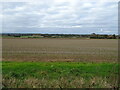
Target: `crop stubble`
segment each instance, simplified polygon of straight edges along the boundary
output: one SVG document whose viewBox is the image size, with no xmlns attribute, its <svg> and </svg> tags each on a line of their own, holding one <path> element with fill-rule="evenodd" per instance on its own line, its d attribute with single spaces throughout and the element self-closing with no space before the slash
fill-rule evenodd
<svg viewBox="0 0 120 90">
<path fill-rule="evenodd" d="M 117 61 L 118 53 L 118 40 L 98 39 L 3 39 L 3 43 L 2 43 L 3 48 L 2 52 L 3 56 L 3 61 L 42 61 L 46 62 L 50 61 L 69 62 L 115 62 Z"/>
</svg>

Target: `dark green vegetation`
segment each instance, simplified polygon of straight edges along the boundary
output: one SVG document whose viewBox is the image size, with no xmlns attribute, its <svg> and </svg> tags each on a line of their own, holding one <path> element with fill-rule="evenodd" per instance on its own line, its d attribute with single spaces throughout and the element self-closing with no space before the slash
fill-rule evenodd
<svg viewBox="0 0 120 90">
<path fill-rule="evenodd" d="M 112 63 L 89 63 L 71 62 L 18 62 L 3 62 L 2 67 L 3 65 L 3 83 L 4 87 L 16 87 L 23 88 L 21 87 L 45 88 L 52 87 L 61 88 L 65 87 L 70 88 L 81 88 L 92 87 L 97 88 L 104 87 L 110 88 L 117 87 L 117 82 L 118 68 L 118 64 Z"/>
<path fill-rule="evenodd" d="M 88 34 L 40 34 L 30 33 L 32 34 L 28 33 L 30 34 L 20 33 L 3 33 L 2 36 L 4 38 L 73 38 L 84 39 L 82 38 L 86 39 L 84 38 L 97 39 L 117 39 L 118 37 L 118 35 L 112 34 L 114 35 L 100 34 L 94 34 L 96 33 Z"/>
</svg>

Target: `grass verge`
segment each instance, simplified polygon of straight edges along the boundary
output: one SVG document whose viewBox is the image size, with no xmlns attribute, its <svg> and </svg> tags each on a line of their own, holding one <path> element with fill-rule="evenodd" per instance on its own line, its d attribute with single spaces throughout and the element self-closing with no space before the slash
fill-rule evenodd
<svg viewBox="0 0 120 90">
<path fill-rule="evenodd" d="M 2 66 L 3 82 L 3 87 L 6 88 L 88 88 L 86 87 L 93 88 L 108 88 L 117 87 L 118 66 L 118 64 L 114 63 L 91 63 L 73 62 L 13 62 L 9 61 L 7 62 L 2 62 Z"/>
</svg>

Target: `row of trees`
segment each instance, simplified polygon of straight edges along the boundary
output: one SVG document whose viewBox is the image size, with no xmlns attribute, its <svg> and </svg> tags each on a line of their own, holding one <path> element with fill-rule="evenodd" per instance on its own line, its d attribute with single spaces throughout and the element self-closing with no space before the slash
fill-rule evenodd
<svg viewBox="0 0 120 90">
<path fill-rule="evenodd" d="M 91 34 L 87 34 L 81 35 L 83 34 L 79 35 L 81 34 L 22 34 L 14 33 L 10 34 L 11 33 L 7 34 L 2 34 L 2 36 L 6 36 L 19 37 L 28 36 L 29 39 L 29 37 L 34 38 L 43 38 L 41 37 L 46 38 L 84 38 L 97 39 L 114 39 L 118 38 L 118 35 L 112 34 L 114 35 L 102 35 L 93 33 Z"/>
<path fill-rule="evenodd" d="M 118 38 L 118 36 L 114 34 L 112 35 L 102 35 L 93 33 L 93 34 L 90 35 L 90 38 L 93 39 L 114 39 Z"/>
</svg>

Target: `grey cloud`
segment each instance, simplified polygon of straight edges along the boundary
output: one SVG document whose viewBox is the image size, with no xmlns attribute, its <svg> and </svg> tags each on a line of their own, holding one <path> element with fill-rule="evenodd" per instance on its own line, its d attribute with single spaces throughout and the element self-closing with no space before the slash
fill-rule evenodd
<svg viewBox="0 0 120 90">
<path fill-rule="evenodd" d="M 36 3 L 28 3 L 20 2 L 14 3 L 16 2 L 8 3 L 4 3 L 3 6 L 3 16 L 4 14 L 3 21 L 4 21 L 3 26 L 3 32 L 28 32 L 55 33 L 92 33 L 90 32 L 101 33 L 117 33 L 117 3 L 115 2 L 103 2 L 100 0 L 101 1 L 91 2 L 85 2 L 78 0 L 65 0 L 67 1 L 61 0 L 57 0 L 59 1 L 53 0 L 47 0 L 43 1 Z M 104 30 L 101 32 L 101 27 Z"/>
</svg>

